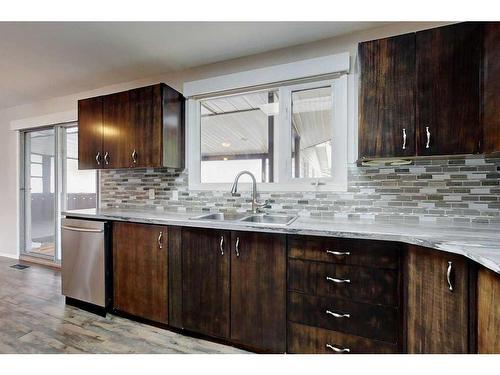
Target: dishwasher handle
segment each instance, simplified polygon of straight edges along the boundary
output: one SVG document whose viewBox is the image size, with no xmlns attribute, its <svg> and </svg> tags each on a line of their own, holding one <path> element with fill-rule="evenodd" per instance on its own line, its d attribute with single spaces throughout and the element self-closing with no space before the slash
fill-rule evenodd
<svg viewBox="0 0 500 375">
<path fill-rule="evenodd" d="M 97 229 L 85 228 L 70 226 L 63 225 L 62 228 L 63 229 L 80 232 L 86 232 L 97 233 L 101 233 L 105 230 L 101 229 Z"/>
</svg>

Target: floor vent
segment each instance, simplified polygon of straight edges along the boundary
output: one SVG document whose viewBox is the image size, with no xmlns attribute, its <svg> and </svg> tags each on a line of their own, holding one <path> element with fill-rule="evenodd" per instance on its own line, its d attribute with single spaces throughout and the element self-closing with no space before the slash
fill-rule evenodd
<svg viewBox="0 0 500 375">
<path fill-rule="evenodd" d="M 23 270 L 30 267 L 30 266 L 18 264 L 16 264 L 9 267 L 12 268 L 20 270 Z"/>
</svg>

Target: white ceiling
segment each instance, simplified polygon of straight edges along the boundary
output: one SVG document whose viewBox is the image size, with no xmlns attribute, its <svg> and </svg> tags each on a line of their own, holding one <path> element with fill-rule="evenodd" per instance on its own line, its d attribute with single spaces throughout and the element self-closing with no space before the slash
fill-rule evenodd
<svg viewBox="0 0 500 375">
<path fill-rule="evenodd" d="M 240 57 L 335 36 L 380 25 L 376 22 L 269 22 L 265 23 L 247 22 L 152 22 L 145 23 L 133 22 L 93 22 L 73 23 L 65 22 L 25 23 L 1 22 L 0 30 L 0 109 L 93 89 L 109 85 L 192 67 Z"/>
</svg>

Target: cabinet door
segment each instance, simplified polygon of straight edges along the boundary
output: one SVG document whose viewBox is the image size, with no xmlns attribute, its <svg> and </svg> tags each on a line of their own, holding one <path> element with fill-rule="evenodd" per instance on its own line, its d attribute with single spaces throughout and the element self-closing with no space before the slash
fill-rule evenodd
<svg viewBox="0 0 500 375">
<path fill-rule="evenodd" d="M 284 352 L 286 340 L 286 317 L 285 313 L 286 305 L 286 294 L 285 235 L 280 235 L 246 232 L 232 232 L 231 275 L 231 339 L 237 342 L 243 343 L 258 350 L 274 352 Z"/>
<path fill-rule="evenodd" d="M 132 160 L 134 167 L 162 167 L 162 99 L 161 84 L 157 85 L 136 89 L 130 91 L 130 118 L 133 135 L 131 148 L 134 153 Z"/>
<path fill-rule="evenodd" d="M 103 143 L 103 101 L 102 97 L 96 97 L 78 101 L 78 167 L 80 170 L 85 169 L 97 169 L 102 168 L 103 162 L 102 141 Z"/>
<path fill-rule="evenodd" d="M 408 250 L 407 269 L 407 317 L 408 321 L 407 346 L 409 353 L 468 353 L 468 330 L 469 322 L 468 311 L 469 307 L 468 282 L 468 266 L 466 260 L 460 256 L 412 246 Z"/>
<path fill-rule="evenodd" d="M 229 233 L 222 231 L 190 228 L 182 228 L 182 324 L 184 328 L 208 335 L 225 338 L 229 336 L 229 308 L 230 256 Z"/>
<path fill-rule="evenodd" d="M 168 305 L 167 238 L 168 233 L 166 227 L 153 225 L 114 222 L 113 227 L 113 251 L 114 309 L 142 318 L 162 323 L 168 323 Z"/>
<path fill-rule="evenodd" d="M 489 22 L 484 24 L 484 48 L 483 79 L 484 84 L 483 103 L 483 109 L 484 113 L 483 122 L 484 126 L 483 143 L 483 148 L 485 153 L 500 152 L 500 58 L 500 22 Z"/>
<path fill-rule="evenodd" d="M 359 106 L 359 158 L 412 156 L 416 154 L 415 145 L 415 33 L 366 42 L 359 45 L 360 72 L 361 76 Z"/>
<path fill-rule="evenodd" d="M 484 268 L 481 268 L 478 273 L 477 285 L 478 295 L 477 305 L 478 315 L 477 329 L 478 347 L 478 353 L 483 354 L 500 354 L 500 275 Z"/>
<path fill-rule="evenodd" d="M 416 34 L 417 105 L 417 151 L 419 155 L 437 155 L 470 154 L 479 152 L 482 129 L 480 121 L 480 66 L 482 45 L 481 34 L 481 26 L 476 23 L 462 23 L 423 31 Z"/>
<path fill-rule="evenodd" d="M 129 108 L 129 92 L 127 91 L 105 96 L 103 100 L 104 138 L 103 142 L 104 160 L 104 167 L 111 169 L 133 167 L 132 155 L 133 147 L 133 129 L 131 126 Z"/>
</svg>

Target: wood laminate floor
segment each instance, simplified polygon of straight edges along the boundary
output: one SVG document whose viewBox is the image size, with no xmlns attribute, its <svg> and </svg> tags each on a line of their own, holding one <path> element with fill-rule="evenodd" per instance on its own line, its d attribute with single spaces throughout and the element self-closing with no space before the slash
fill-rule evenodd
<svg viewBox="0 0 500 375">
<path fill-rule="evenodd" d="M 0 353 L 245 353 L 242 350 L 200 339 L 188 337 L 169 331 L 139 323 L 109 314 L 106 318 L 66 305 L 60 292 L 61 288 L 60 271 L 35 265 L 25 270 L 17 270 L 9 267 L 17 262 L 13 259 L 0 257 Z"/>
</svg>

